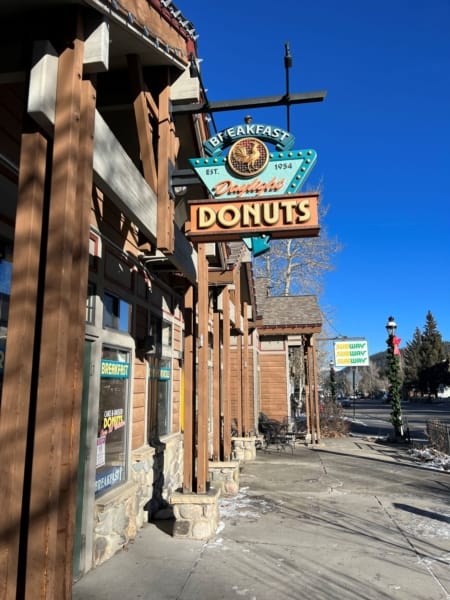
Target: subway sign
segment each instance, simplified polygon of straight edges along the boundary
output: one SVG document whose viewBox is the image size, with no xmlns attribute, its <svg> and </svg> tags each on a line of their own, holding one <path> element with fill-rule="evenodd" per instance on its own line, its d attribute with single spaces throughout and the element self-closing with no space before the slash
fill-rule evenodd
<svg viewBox="0 0 450 600">
<path fill-rule="evenodd" d="M 212 198 L 190 201 L 190 221 L 187 234 L 198 241 L 237 240 L 246 237 L 266 235 L 277 238 L 314 237 L 319 235 L 318 214 L 318 193 L 303 194 L 299 191 L 317 161 L 317 155 L 314 149 L 294 149 L 294 135 L 276 126 L 247 123 L 223 130 L 203 143 L 206 157 L 189 159 L 191 166 L 208 189 Z"/>
<path fill-rule="evenodd" d="M 369 357 L 367 340 L 361 339 L 352 339 L 354 340 L 340 341 L 334 341 L 334 349 L 335 365 L 336 367 L 359 366 L 369 366 Z"/>
</svg>

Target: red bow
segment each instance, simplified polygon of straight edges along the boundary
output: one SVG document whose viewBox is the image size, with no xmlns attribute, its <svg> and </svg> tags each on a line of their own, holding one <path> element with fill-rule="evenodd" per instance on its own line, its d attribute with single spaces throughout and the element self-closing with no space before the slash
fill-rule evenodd
<svg viewBox="0 0 450 600">
<path fill-rule="evenodd" d="M 400 352 L 399 345 L 401 342 L 401 338 L 395 337 L 393 339 L 393 354 L 396 355 L 400 355 Z"/>
</svg>

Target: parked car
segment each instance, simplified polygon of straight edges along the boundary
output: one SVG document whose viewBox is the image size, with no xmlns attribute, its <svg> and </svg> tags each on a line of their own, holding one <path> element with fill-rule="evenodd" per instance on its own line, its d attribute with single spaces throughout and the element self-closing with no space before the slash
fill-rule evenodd
<svg viewBox="0 0 450 600">
<path fill-rule="evenodd" d="M 347 398 L 341 398 L 339 402 L 340 402 L 340 404 L 343 408 L 347 408 L 351 407 L 352 403 L 352 401 L 350 398 L 346 397 Z"/>
</svg>

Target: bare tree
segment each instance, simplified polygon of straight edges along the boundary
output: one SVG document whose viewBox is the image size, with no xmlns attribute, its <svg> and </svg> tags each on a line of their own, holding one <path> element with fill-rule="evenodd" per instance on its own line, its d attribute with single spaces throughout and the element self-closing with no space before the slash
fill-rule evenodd
<svg viewBox="0 0 450 600">
<path fill-rule="evenodd" d="M 343 248 L 337 240 L 328 238 L 325 227 L 321 227 L 320 237 L 274 240 L 270 241 L 270 251 L 255 260 L 255 271 L 257 276 L 263 276 L 269 278 L 272 296 L 311 294 L 319 296 L 322 292 L 322 285 L 324 274 L 333 270 L 332 257 Z M 319 217 L 321 223 L 325 219 L 328 209 L 319 200 Z"/>
<path fill-rule="evenodd" d="M 261 256 L 256 258 L 254 265 L 256 277 L 265 277 L 269 282 L 270 296 L 305 295 L 321 296 L 324 273 L 334 270 L 332 257 L 341 250 L 341 246 L 337 240 L 328 238 L 326 228 L 321 225 L 320 237 L 274 240 L 270 241 L 270 251 Z M 304 371 L 303 352 L 299 348 L 291 348 L 289 359 L 292 395 L 291 400 L 291 412 L 293 416 L 302 407 L 302 393 L 304 386 Z M 324 206 L 319 196 L 319 223 L 323 223 L 328 211 L 328 207 Z M 325 353 L 318 352 L 319 372 L 323 370 L 321 366 L 325 358 Z M 325 317 L 327 328 L 331 320 Z"/>
</svg>

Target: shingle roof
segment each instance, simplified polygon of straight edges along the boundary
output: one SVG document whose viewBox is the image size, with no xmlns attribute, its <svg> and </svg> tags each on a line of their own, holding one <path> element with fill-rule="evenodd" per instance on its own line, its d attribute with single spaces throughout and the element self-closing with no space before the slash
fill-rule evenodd
<svg viewBox="0 0 450 600">
<path fill-rule="evenodd" d="M 316 296 L 310 295 L 301 295 L 297 296 L 291 296 L 267 297 L 264 302 L 262 313 L 263 326 L 269 326 L 273 327 L 280 326 L 305 326 L 322 325 L 322 319 L 321 312 L 318 305 Z"/>
<path fill-rule="evenodd" d="M 255 279 L 255 286 L 258 317 L 262 318 L 262 327 L 272 327 L 299 326 L 303 327 L 308 326 L 322 326 L 322 317 L 320 309 L 318 305 L 316 296 L 310 295 L 272 296 L 267 294 L 269 287 L 269 279 L 265 277 L 259 277 Z"/>
</svg>

